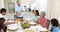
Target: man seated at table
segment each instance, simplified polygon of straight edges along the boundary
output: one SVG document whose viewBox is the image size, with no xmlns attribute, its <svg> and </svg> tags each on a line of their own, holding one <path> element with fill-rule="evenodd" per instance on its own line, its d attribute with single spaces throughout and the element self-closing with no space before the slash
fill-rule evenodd
<svg viewBox="0 0 60 32">
<path fill-rule="evenodd" d="M 3 18 L 1 17 L 5 18 L 6 21 L 8 19 L 5 17 L 6 13 L 7 10 L 4 8 L 3 7 L 0 11 L 0 18 Z"/>
</svg>

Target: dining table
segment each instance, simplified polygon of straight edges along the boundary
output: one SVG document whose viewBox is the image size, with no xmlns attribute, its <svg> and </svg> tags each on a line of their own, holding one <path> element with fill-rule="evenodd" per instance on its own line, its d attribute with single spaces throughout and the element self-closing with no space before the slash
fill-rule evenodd
<svg viewBox="0 0 60 32">
<path fill-rule="evenodd" d="M 7 32 L 23 32 L 23 30 L 26 30 L 22 28 L 21 23 L 19 20 L 17 25 L 16 22 L 15 24 L 11 24 L 7 25 Z M 39 25 L 31 25 L 28 29 L 32 30 L 36 32 L 45 31 L 47 31 L 47 28 L 45 28 L 38 24 Z M 30 21 L 30 24 L 37 24 L 33 21 Z M 9 22 L 15 22 L 15 21 L 10 20 Z M 28 20 L 30 20 L 29 18 Z"/>
</svg>

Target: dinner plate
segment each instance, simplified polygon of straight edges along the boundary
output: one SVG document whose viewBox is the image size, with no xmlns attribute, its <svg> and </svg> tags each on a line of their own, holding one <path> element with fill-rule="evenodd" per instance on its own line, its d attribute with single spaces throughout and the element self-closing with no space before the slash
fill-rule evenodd
<svg viewBox="0 0 60 32">
<path fill-rule="evenodd" d="M 14 20 L 10 20 L 7 22 L 16 22 Z"/>
<path fill-rule="evenodd" d="M 47 29 L 39 25 L 35 25 L 37 26 L 31 26 L 30 29 L 35 31 L 38 32 L 43 31 L 47 31 Z"/>
<path fill-rule="evenodd" d="M 16 24 L 9 24 L 11 25 L 7 25 L 7 29 L 10 30 L 17 30 L 18 29 L 18 25 Z"/>
<path fill-rule="evenodd" d="M 30 24 L 37 24 L 34 22 L 30 22 Z"/>
<path fill-rule="evenodd" d="M 33 19 L 25 18 L 25 20 L 29 20 L 29 21 Z"/>
</svg>

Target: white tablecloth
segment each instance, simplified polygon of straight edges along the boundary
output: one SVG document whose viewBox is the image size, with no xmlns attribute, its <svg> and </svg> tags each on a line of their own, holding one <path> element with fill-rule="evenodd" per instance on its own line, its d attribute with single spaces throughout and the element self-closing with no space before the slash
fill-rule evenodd
<svg viewBox="0 0 60 32">
<path fill-rule="evenodd" d="M 35 32 L 46 31 L 47 29 L 39 25 L 35 25 L 37 26 L 32 26 L 28 29 L 32 30 L 36 31 Z M 19 29 L 14 32 L 22 32 L 24 30 L 21 26 L 20 21 L 17 26 Z M 7 32 L 12 32 L 8 30 L 7 30 Z M 13 26 L 16 26 L 14 25 L 10 24 Z M 8 27 L 8 26 L 7 25 L 7 27 Z M 12 29 L 13 29 L 13 28 L 12 27 Z"/>
</svg>

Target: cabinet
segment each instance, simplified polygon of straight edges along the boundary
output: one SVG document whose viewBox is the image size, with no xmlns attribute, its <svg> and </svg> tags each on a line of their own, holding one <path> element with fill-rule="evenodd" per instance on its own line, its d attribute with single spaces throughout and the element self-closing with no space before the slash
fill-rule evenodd
<svg viewBox="0 0 60 32">
<path fill-rule="evenodd" d="M 15 11 L 15 1 L 17 0 L 4 0 L 4 6 L 6 10 L 7 8 L 7 12 L 6 17 L 9 19 L 14 19 Z"/>
<path fill-rule="evenodd" d="M 4 0 L 4 6 L 7 10 L 7 13 L 10 14 L 14 14 L 15 12 L 15 1 L 17 0 Z"/>
</svg>

